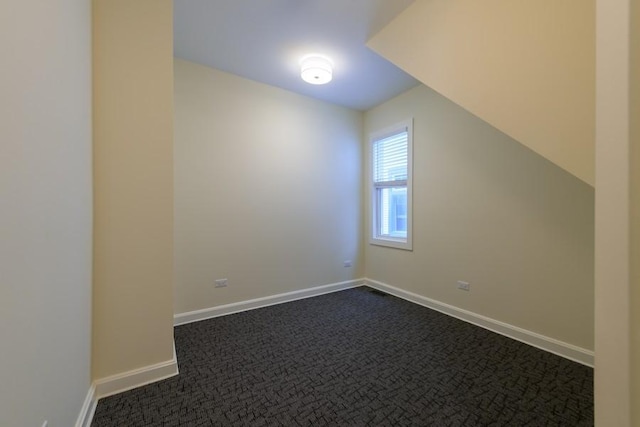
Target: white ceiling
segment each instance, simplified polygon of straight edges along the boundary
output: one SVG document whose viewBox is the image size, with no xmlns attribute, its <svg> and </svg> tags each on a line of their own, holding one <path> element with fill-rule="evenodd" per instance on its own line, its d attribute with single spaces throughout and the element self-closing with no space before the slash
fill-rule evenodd
<svg viewBox="0 0 640 427">
<path fill-rule="evenodd" d="M 176 57 L 198 63 L 305 95 L 358 110 L 367 110 L 418 84 L 416 80 L 366 47 L 367 40 L 415 0 L 174 0 L 174 48 Z M 300 80 L 299 59 L 307 53 L 320 53 L 331 57 L 335 64 L 333 81 L 323 86 L 310 85 Z"/>
</svg>

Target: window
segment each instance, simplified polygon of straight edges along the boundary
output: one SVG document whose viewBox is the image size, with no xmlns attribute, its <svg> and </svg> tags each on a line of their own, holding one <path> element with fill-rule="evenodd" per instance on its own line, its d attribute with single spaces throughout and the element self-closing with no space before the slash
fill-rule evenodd
<svg viewBox="0 0 640 427">
<path fill-rule="evenodd" d="M 411 212 L 412 154 L 412 121 L 408 120 L 383 131 L 375 133 L 371 136 L 371 233 L 370 243 L 404 249 L 411 250 Z"/>
</svg>

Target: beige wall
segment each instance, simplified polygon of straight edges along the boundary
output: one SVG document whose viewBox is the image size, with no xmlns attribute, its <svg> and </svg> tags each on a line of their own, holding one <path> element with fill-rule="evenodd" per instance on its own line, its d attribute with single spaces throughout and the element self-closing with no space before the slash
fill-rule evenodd
<svg viewBox="0 0 640 427">
<path fill-rule="evenodd" d="M 369 46 L 422 82 L 591 185 L 594 181 L 594 60 L 594 19 L 595 15 L 594 0 L 548 0 L 526 1 L 498 0 L 418 0 L 369 42 Z"/>
<path fill-rule="evenodd" d="M 95 209 L 94 248 L 93 377 L 97 379 L 172 359 L 173 195 L 173 111 L 172 2 L 168 0 L 94 0 L 94 173 Z"/>
<path fill-rule="evenodd" d="M 89 0 L 51 0 L 44 2 L 7 1 L 0 3 L 0 158 L 0 423 L 3 427 L 41 426 L 46 419 L 50 426 L 74 426 L 90 386 L 91 262 L 92 189 L 91 184 L 91 11 Z"/>
<path fill-rule="evenodd" d="M 593 188 L 554 165 L 427 87 L 419 86 L 365 113 L 365 135 L 410 117 L 414 117 L 413 252 L 369 245 L 365 246 L 366 276 L 411 292 L 587 349 L 593 349 Z M 471 292 L 464 292 L 457 289 L 456 280 L 471 282 Z"/>
<path fill-rule="evenodd" d="M 631 354 L 632 386 L 631 402 L 640 402 L 640 119 L 640 69 L 640 0 L 632 0 L 631 29 L 632 33 L 631 44 L 631 101 L 630 118 L 636 118 L 631 120 L 631 187 L 630 198 L 632 202 L 631 211 L 631 250 L 630 254 L 631 266 L 631 305 L 630 309 L 632 316 L 631 322 L 632 346 Z M 633 404 L 632 409 L 632 426 L 640 427 L 640 404 Z"/>
<path fill-rule="evenodd" d="M 630 126 L 633 121 L 630 116 L 629 9 L 630 0 L 598 0 L 597 31 L 597 59 L 596 190 L 595 290 L 596 294 L 595 316 L 596 322 L 595 407 L 595 418 L 597 426 L 632 426 L 631 410 L 639 404 L 631 399 L 631 343 L 632 323 L 630 267 L 631 263 L 630 190 Z"/>
<path fill-rule="evenodd" d="M 180 313 L 362 277 L 363 265 L 361 258 L 361 136 L 362 114 L 188 62 L 175 60 L 175 312 Z M 214 289 L 214 279 L 228 278 L 229 287 Z M 343 268 L 343 260 L 353 260 L 353 268 Z"/>
</svg>

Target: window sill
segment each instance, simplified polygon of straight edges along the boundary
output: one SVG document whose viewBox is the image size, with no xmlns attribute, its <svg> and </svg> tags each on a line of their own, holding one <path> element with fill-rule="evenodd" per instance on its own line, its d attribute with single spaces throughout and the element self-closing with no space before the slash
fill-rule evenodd
<svg viewBox="0 0 640 427">
<path fill-rule="evenodd" d="M 400 249 L 410 251 L 412 251 L 412 247 L 411 242 L 404 240 L 389 238 L 371 238 L 369 242 L 372 245 L 387 247 L 396 249 Z"/>
</svg>

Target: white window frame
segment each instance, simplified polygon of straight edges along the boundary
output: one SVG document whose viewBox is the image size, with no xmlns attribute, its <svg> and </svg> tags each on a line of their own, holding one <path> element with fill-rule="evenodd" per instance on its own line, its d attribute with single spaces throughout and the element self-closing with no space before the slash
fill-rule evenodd
<svg viewBox="0 0 640 427">
<path fill-rule="evenodd" d="M 412 250 L 412 223 L 413 218 L 412 209 L 413 205 L 412 200 L 413 151 L 413 119 L 411 118 L 394 125 L 370 134 L 369 149 L 369 174 L 370 220 L 369 243 L 375 245 L 407 250 Z M 377 184 L 374 181 L 375 166 L 374 163 L 374 144 L 378 141 L 393 135 L 405 131 L 407 132 L 407 174 L 406 187 L 407 197 L 406 216 L 407 234 L 406 238 L 396 238 L 389 236 L 383 236 L 379 235 L 378 217 L 378 203 L 377 190 L 384 187 Z M 396 186 L 404 187 L 404 180 Z M 384 185 L 389 187 L 389 184 Z"/>
</svg>

